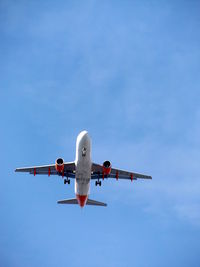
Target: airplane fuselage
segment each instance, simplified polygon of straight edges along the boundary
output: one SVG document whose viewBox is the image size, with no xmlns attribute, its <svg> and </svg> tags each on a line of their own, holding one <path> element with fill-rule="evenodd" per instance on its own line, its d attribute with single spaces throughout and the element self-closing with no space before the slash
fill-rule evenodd
<svg viewBox="0 0 200 267">
<path fill-rule="evenodd" d="M 83 131 L 78 135 L 76 143 L 76 156 L 75 163 L 76 167 L 75 182 L 75 192 L 77 200 L 80 206 L 82 207 L 86 204 L 88 197 L 90 188 L 91 172 L 91 167 L 92 163 L 91 158 L 91 140 L 87 132 Z"/>
</svg>

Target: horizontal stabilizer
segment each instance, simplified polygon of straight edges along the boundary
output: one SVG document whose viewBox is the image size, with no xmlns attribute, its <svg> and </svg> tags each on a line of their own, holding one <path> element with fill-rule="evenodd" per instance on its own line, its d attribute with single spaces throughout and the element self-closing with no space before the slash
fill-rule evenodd
<svg viewBox="0 0 200 267">
<path fill-rule="evenodd" d="M 69 199 L 57 201 L 58 204 L 78 204 L 78 202 L 76 198 L 72 199 Z"/>
<path fill-rule="evenodd" d="M 102 202 L 97 201 L 89 199 L 88 198 L 86 205 L 101 206 L 107 206 L 107 204 Z M 76 198 L 72 199 L 69 199 L 57 201 L 58 204 L 78 204 L 78 202 Z"/>
<path fill-rule="evenodd" d="M 86 205 L 90 205 L 99 206 L 107 206 L 107 204 L 105 203 L 90 199 L 88 199 Z"/>
</svg>

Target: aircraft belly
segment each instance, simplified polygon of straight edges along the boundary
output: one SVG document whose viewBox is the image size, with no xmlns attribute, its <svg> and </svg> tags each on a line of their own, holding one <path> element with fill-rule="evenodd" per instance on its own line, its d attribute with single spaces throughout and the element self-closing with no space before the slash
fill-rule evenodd
<svg viewBox="0 0 200 267">
<path fill-rule="evenodd" d="M 90 139 L 89 137 L 86 133 L 85 135 L 79 137 L 77 140 L 76 158 L 75 162 L 76 166 L 75 185 L 75 193 L 79 195 L 88 195 L 89 193 L 90 186 L 91 172 L 91 148 Z"/>
<path fill-rule="evenodd" d="M 89 193 L 90 186 L 91 172 L 91 168 L 90 164 L 86 164 L 82 165 L 77 164 L 76 174 L 75 185 L 75 190 L 76 194 L 83 195 L 88 195 Z"/>
<path fill-rule="evenodd" d="M 76 194 L 81 195 L 85 195 L 83 196 L 89 195 L 89 193 L 90 185 L 88 184 L 82 184 L 76 183 L 76 189 L 75 187 Z"/>
</svg>

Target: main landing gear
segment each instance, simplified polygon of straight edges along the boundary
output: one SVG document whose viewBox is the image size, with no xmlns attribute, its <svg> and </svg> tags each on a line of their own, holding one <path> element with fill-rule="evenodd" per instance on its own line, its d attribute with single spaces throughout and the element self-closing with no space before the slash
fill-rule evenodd
<svg viewBox="0 0 200 267">
<path fill-rule="evenodd" d="M 68 184 L 69 185 L 70 184 L 70 180 L 68 179 L 64 179 L 64 184 Z"/>
<path fill-rule="evenodd" d="M 101 181 L 96 181 L 95 183 L 96 187 L 97 185 L 101 186 Z"/>
</svg>

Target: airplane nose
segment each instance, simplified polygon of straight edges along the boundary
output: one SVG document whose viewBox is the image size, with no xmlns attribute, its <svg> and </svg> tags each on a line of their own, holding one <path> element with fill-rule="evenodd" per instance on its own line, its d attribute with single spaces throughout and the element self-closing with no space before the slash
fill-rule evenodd
<svg viewBox="0 0 200 267">
<path fill-rule="evenodd" d="M 86 143 L 89 138 L 89 135 L 87 131 L 83 131 L 79 133 L 81 134 L 78 135 L 77 141 L 79 142 L 83 142 L 86 141 Z"/>
<path fill-rule="evenodd" d="M 81 132 L 82 137 L 88 136 L 88 132 L 85 130 Z"/>
<path fill-rule="evenodd" d="M 83 131 L 79 133 L 78 138 L 81 139 L 88 136 L 88 132 L 87 131 Z"/>
</svg>

